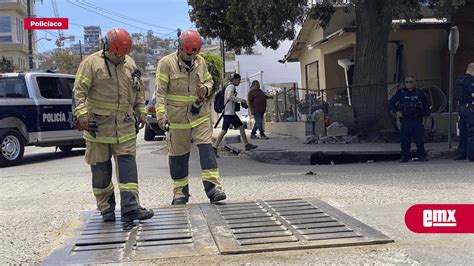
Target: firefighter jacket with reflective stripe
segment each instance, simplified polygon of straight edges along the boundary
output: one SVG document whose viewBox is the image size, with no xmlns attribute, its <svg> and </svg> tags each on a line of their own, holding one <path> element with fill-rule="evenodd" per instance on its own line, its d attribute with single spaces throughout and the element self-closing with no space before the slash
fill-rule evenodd
<svg viewBox="0 0 474 266">
<path fill-rule="evenodd" d="M 145 102 L 145 90 L 142 82 L 134 83 L 134 79 L 132 75 L 137 68 L 132 58 L 127 55 L 124 61 L 116 66 L 108 60 L 107 63 L 110 70 L 110 75 L 107 68 L 104 56 L 101 51 L 89 56 L 82 61 L 77 72 L 74 85 L 74 97 L 75 103 L 74 116 L 79 117 L 83 115 L 88 115 L 90 120 L 95 120 L 98 127 L 98 131 L 95 138 L 89 132 L 85 131 L 83 137 L 87 140 L 94 142 L 107 143 L 122 143 L 136 138 L 135 127 L 135 116 L 146 117 Z"/>
<path fill-rule="evenodd" d="M 190 68 L 181 58 L 177 52 L 175 52 L 162 58 L 158 64 L 156 74 L 156 110 L 158 122 L 166 118 L 168 119 L 170 129 L 184 129 L 196 127 L 210 119 L 210 102 L 208 99 L 212 94 L 212 88 L 213 82 L 212 77 L 208 70 L 205 60 L 201 56 L 197 56 Z M 198 98 L 198 90 L 203 84 L 207 89 L 207 98 L 196 115 L 191 112 L 192 107 Z"/>
</svg>

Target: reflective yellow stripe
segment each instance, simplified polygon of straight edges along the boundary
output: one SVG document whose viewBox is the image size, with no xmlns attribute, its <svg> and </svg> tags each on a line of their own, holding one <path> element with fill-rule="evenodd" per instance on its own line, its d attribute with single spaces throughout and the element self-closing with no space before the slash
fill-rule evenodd
<svg viewBox="0 0 474 266">
<path fill-rule="evenodd" d="M 132 133 L 119 137 L 119 143 L 122 143 L 136 138 L 136 133 L 134 133 L 136 132 Z"/>
<path fill-rule="evenodd" d="M 74 111 L 74 116 L 78 118 L 79 117 L 88 113 L 87 108 L 85 107 L 81 108 L 76 108 Z"/>
<path fill-rule="evenodd" d="M 103 194 L 107 193 L 114 190 L 114 187 L 112 182 L 111 181 L 107 187 L 102 189 L 94 188 L 93 187 L 93 192 L 95 196 L 99 196 Z"/>
<path fill-rule="evenodd" d="M 201 180 L 217 180 L 221 177 L 217 176 L 207 176 L 203 175 L 201 178 L 203 179 Z"/>
<path fill-rule="evenodd" d="M 119 183 L 119 189 L 122 190 L 138 190 L 138 184 L 136 183 Z"/>
<path fill-rule="evenodd" d="M 88 86 L 92 85 L 91 84 L 91 80 L 87 77 L 83 75 L 80 74 L 76 76 L 76 79 L 80 81 L 79 82 L 84 84 Z"/>
<path fill-rule="evenodd" d="M 156 113 L 165 113 L 165 107 L 166 106 L 160 105 L 156 107 Z"/>
<path fill-rule="evenodd" d="M 157 81 L 158 79 L 166 83 L 169 83 L 169 79 L 167 75 L 162 73 L 157 73 L 156 76 Z"/>
<path fill-rule="evenodd" d="M 212 79 L 212 75 L 208 72 L 207 71 L 204 75 L 204 81 L 207 81 Z"/>
<path fill-rule="evenodd" d="M 141 113 L 147 113 L 146 108 L 144 107 L 140 108 L 138 108 L 138 112 Z"/>
<path fill-rule="evenodd" d="M 97 136 L 95 139 L 88 131 L 84 131 L 84 133 L 83 138 L 92 142 L 104 143 L 113 144 L 119 143 L 123 143 L 136 138 L 136 133 L 130 133 L 120 137 L 119 138 L 115 137 L 112 138 L 108 137 L 103 137 Z"/>
<path fill-rule="evenodd" d="M 209 120 L 211 118 L 208 116 L 204 116 L 196 120 L 191 122 L 191 126 L 192 128 L 196 127 L 205 122 Z"/>
<path fill-rule="evenodd" d="M 186 177 L 181 179 L 175 180 L 173 180 L 173 187 L 174 189 L 178 188 L 182 188 L 189 184 L 189 180 L 188 177 Z"/>
<path fill-rule="evenodd" d="M 210 169 L 208 170 L 202 170 L 201 172 L 201 176 L 202 180 L 216 180 L 220 178 L 220 174 L 218 169 Z"/>
<path fill-rule="evenodd" d="M 99 101 L 89 98 L 87 100 L 92 106 L 104 109 L 111 110 L 125 110 L 129 109 L 130 105 L 131 104 L 125 103 L 119 104 L 115 103 L 105 102 Z"/>
<path fill-rule="evenodd" d="M 219 171 L 217 170 L 202 170 L 201 172 L 202 174 L 206 174 L 210 175 L 212 174 L 219 175 Z"/>
<path fill-rule="evenodd" d="M 204 116 L 190 123 L 170 123 L 169 126 L 170 129 L 187 129 L 194 128 L 207 121 L 211 119 L 210 118 L 209 116 Z"/>
<path fill-rule="evenodd" d="M 177 95 L 169 94 L 166 97 L 166 99 L 170 101 L 183 102 L 195 102 L 197 99 L 197 97 L 195 96 Z"/>
</svg>

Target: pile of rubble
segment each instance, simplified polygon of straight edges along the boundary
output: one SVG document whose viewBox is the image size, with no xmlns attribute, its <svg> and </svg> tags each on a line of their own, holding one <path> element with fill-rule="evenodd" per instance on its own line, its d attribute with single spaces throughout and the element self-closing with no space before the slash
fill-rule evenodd
<svg viewBox="0 0 474 266">
<path fill-rule="evenodd" d="M 351 136 L 348 135 L 344 136 L 307 136 L 303 143 L 306 144 L 344 144 L 355 143 L 359 143 L 359 140 L 357 136 Z"/>
<path fill-rule="evenodd" d="M 355 143 L 359 143 L 359 140 L 357 136 L 352 136 L 348 135 L 348 128 L 344 125 L 342 123 L 334 122 L 326 128 L 326 135 L 312 136 L 307 136 L 303 143 L 306 144 L 342 144 Z"/>
</svg>

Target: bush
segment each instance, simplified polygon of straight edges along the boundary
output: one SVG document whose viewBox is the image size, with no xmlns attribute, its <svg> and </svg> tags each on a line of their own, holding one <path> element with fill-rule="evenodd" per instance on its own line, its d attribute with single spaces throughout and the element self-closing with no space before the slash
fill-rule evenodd
<svg viewBox="0 0 474 266">
<path fill-rule="evenodd" d="M 205 60 L 207 64 L 208 70 L 212 76 L 213 82 L 214 82 L 212 90 L 215 92 L 219 90 L 221 86 L 221 83 L 223 79 L 223 62 L 221 57 L 212 53 L 208 51 L 206 52 L 201 53 L 201 55 Z"/>
</svg>

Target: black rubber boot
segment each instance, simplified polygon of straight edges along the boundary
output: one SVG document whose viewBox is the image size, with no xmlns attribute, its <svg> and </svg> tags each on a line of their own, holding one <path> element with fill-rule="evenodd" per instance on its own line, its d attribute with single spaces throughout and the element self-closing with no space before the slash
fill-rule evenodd
<svg viewBox="0 0 474 266">
<path fill-rule="evenodd" d="M 187 204 L 188 200 L 188 199 L 184 197 L 180 197 L 180 198 L 173 199 L 172 203 L 170 204 L 175 205 L 183 205 Z"/>
<path fill-rule="evenodd" d="M 112 212 L 107 212 L 102 214 L 102 218 L 103 222 L 114 222 L 116 220 L 115 213 L 116 212 L 110 211 Z"/>
<path fill-rule="evenodd" d="M 131 211 L 123 215 L 122 214 L 121 221 L 124 222 L 129 223 L 134 221 L 135 220 L 146 220 L 151 218 L 155 215 L 154 214 L 153 210 L 144 208 L 140 208 Z"/>
<path fill-rule="evenodd" d="M 226 199 L 227 198 L 225 193 L 223 191 L 217 190 L 216 191 L 212 196 L 211 198 L 210 196 L 210 202 L 213 203 L 221 201 Z"/>
</svg>

